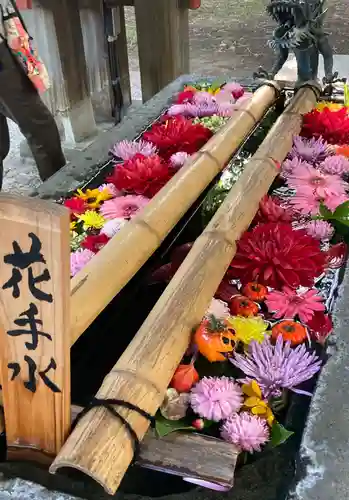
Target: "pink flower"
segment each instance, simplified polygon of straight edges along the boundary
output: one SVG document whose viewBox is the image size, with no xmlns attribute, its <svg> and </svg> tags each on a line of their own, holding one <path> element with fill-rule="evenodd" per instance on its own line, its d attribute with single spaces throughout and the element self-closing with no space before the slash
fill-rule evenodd
<svg viewBox="0 0 349 500">
<path fill-rule="evenodd" d="M 121 218 L 116 218 L 109 220 L 106 222 L 101 230 L 101 234 L 104 234 L 110 238 L 112 238 L 116 233 L 120 231 L 120 230 L 126 222 L 125 219 Z"/>
<path fill-rule="evenodd" d="M 136 215 L 140 210 L 146 206 L 150 199 L 140 195 L 125 195 L 127 196 L 118 197 L 111 200 L 106 201 L 102 206 L 100 210 L 101 215 L 106 219 L 125 218 L 129 219 Z"/>
<path fill-rule="evenodd" d="M 324 198 L 329 195 L 341 196 L 345 195 L 345 190 L 348 185 L 337 175 L 333 175 L 325 174 L 307 164 L 305 164 L 294 169 L 292 173 L 288 174 L 287 181 L 288 186 L 296 190 L 298 194 L 311 195 L 315 192 L 318 197 Z"/>
<path fill-rule="evenodd" d="M 225 84 L 223 88 L 224 91 L 228 91 L 233 95 L 234 99 L 238 99 L 242 97 L 245 93 L 244 89 L 243 88 L 239 83 L 233 82 L 229 82 Z"/>
<path fill-rule="evenodd" d="M 243 402 L 242 391 L 239 385 L 232 379 L 224 376 L 222 377 L 204 377 L 195 385 L 190 394 L 190 403 L 194 412 L 201 417 L 218 422 L 229 417 L 240 409 Z"/>
<path fill-rule="evenodd" d="M 71 276 L 73 277 L 85 267 L 90 260 L 94 257 L 95 253 L 90 250 L 86 249 L 80 249 L 75 252 L 71 253 L 70 258 L 70 262 Z"/>
<path fill-rule="evenodd" d="M 321 220 L 313 220 L 305 224 L 304 228 L 307 234 L 318 240 L 323 241 L 323 240 L 327 241 L 331 239 L 334 233 L 334 228 L 329 222 Z"/>
<path fill-rule="evenodd" d="M 184 152 L 177 152 L 170 157 L 170 166 L 176 170 L 179 170 L 185 163 L 190 156 L 188 153 Z"/>
<path fill-rule="evenodd" d="M 293 139 L 293 147 L 289 155 L 290 158 L 299 157 L 313 165 L 317 164 L 325 159 L 328 155 L 333 154 L 333 151 L 329 149 L 329 144 L 321 138 L 313 138 L 309 139 L 299 136 L 295 136 Z"/>
<path fill-rule="evenodd" d="M 323 297 L 319 295 L 317 289 L 310 289 L 302 292 L 294 290 L 286 286 L 284 286 L 281 291 L 274 290 L 269 293 L 266 300 L 266 304 L 270 312 L 274 312 L 274 318 L 278 319 L 286 317 L 291 318 L 298 316 L 301 322 L 306 322 L 310 320 L 316 311 L 324 311 L 325 307 L 323 303 Z"/>
<path fill-rule="evenodd" d="M 242 450 L 250 452 L 261 450 L 261 446 L 269 440 L 269 430 L 266 421 L 256 416 L 246 412 L 240 412 L 242 413 L 232 415 L 229 419 L 224 422 L 221 428 L 221 437 L 226 441 L 233 444 Z"/>
<path fill-rule="evenodd" d="M 124 140 L 114 145 L 110 151 L 113 156 L 120 159 L 125 160 L 129 160 L 133 158 L 137 154 L 141 154 L 147 157 L 157 153 L 157 147 L 149 142 L 142 140 L 136 141 L 132 141 Z"/>
<path fill-rule="evenodd" d="M 325 159 L 319 166 L 319 170 L 326 174 L 337 175 L 341 176 L 349 171 L 349 162 L 348 158 L 340 155 L 330 156 Z"/>
<path fill-rule="evenodd" d="M 293 171 L 297 169 L 298 167 L 307 166 L 311 166 L 309 163 L 305 162 L 302 158 L 298 157 L 295 157 L 291 159 L 287 159 L 283 162 L 281 170 L 281 175 L 286 178 L 293 173 Z"/>
<path fill-rule="evenodd" d="M 337 196 L 332 194 L 322 197 L 317 195 L 316 191 L 311 194 L 299 193 L 289 199 L 288 203 L 297 211 L 304 215 L 315 215 L 319 213 L 320 203 L 322 203 L 333 212 L 337 206 L 348 200 L 347 196 L 343 195 Z"/>
<path fill-rule="evenodd" d="M 112 183 L 107 183 L 100 185 L 98 189 L 101 193 L 102 192 L 105 190 L 107 190 L 113 198 L 115 197 L 122 196 L 122 192 L 117 189 Z"/>
</svg>

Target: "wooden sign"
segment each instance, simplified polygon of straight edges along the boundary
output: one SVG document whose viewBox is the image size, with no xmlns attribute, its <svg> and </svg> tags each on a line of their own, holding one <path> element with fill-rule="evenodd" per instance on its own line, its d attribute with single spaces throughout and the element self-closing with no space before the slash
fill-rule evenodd
<svg viewBox="0 0 349 500">
<path fill-rule="evenodd" d="M 57 454 L 66 439 L 70 426 L 70 339 L 69 335 L 70 275 L 69 213 L 63 206 L 39 200 L 5 195 L 0 195 L 0 372 L 2 383 L 8 455 L 11 459 L 31 459 L 49 461 Z"/>
</svg>

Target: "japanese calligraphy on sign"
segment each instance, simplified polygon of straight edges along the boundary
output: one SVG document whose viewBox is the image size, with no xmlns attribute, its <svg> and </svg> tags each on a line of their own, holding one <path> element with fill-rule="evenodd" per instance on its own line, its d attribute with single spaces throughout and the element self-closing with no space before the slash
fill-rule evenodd
<svg viewBox="0 0 349 500">
<path fill-rule="evenodd" d="M 0 371 L 3 395 L 8 446 L 21 442 L 27 443 L 29 448 L 35 448 L 51 454 L 57 453 L 63 442 L 70 425 L 70 359 L 69 316 L 70 282 L 69 213 L 61 206 L 51 203 L 32 199 L 18 198 L 0 194 L 0 343 Z M 11 397 L 15 392 L 16 398 Z"/>
</svg>

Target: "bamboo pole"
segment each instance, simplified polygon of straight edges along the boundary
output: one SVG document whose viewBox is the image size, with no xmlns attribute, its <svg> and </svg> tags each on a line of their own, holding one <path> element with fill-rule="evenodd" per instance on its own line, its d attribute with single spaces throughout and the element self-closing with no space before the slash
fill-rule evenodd
<svg viewBox="0 0 349 500">
<path fill-rule="evenodd" d="M 257 211 L 260 199 L 265 195 L 277 173 L 276 162 L 282 162 L 291 148 L 293 135 L 299 133 L 301 126 L 301 115 L 311 110 L 316 102 L 315 86 L 305 85 L 298 92 L 286 110 L 279 118 L 254 156 L 248 163 L 243 173 L 206 229 L 197 240 L 187 257 L 125 352 L 105 379 L 96 398 L 114 398 L 131 402 L 153 415 L 162 402 L 167 387 L 189 343 L 192 329 L 200 322 L 236 251 L 236 242 L 248 227 Z M 98 482 L 110 494 L 115 493 L 133 457 L 132 441 L 124 426 L 102 407 L 90 411 L 80 422 L 67 441 L 49 470 L 54 473 L 62 467 L 71 467 L 86 473 Z M 150 424 L 137 413 L 118 407 L 118 411 L 126 418 L 141 440 Z"/>
<path fill-rule="evenodd" d="M 71 342 L 74 343 L 98 315 L 137 272 L 159 246 L 175 225 L 214 178 L 225 166 L 228 161 L 248 134 L 275 100 L 280 90 L 279 85 L 274 82 L 258 89 L 242 109 L 237 110 L 223 129 L 213 136 L 206 145 L 204 150 L 195 155 L 150 202 L 140 215 L 131 220 L 87 265 L 71 282 Z"/>
</svg>

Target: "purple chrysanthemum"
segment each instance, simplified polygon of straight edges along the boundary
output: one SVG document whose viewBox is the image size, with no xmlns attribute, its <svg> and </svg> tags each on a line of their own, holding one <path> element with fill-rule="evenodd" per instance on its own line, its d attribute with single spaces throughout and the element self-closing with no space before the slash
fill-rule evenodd
<svg viewBox="0 0 349 500">
<path fill-rule="evenodd" d="M 151 156 L 157 153 L 157 149 L 152 143 L 142 140 L 136 141 L 132 141 L 124 140 L 112 146 L 114 147 L 110 151 L 113 156 L 120 159 L 125 160 L 129 160 L 133 158 L 137 154 L 141 154 L 147 157 Z"/>
<path fill-rule="evenodd" d="M 175 170 L 179 170 L 185 163 L 189 157 L 190 156 L 188 153 L 184 152 L 177 152 L 170 157 L 170 166 Z"/>
<path fill-rule="evenodd" d="M 229 419 L 224 422 L 221 428 L 221 437 L 226 441 L 233 444 L 242 450 L 250 452 L 261 450 L 261 446 L 267 442 L 269 438 L 269 430 L 266 421 L 254 415 L 252 415 L 246 412 L 240 412 L 242 413 L 232 415 Z"/>
<path fill-rule="evenodd" d="M 307 139 L 300 136 L 295 136 L 293 139 L 293 146 L 289 155 L 290 158 L 299 157 L 305 161 L 315 166 L 317 164 L 324 161 L 329 155 L 333 154 L 333 151 L 330 150 L 327 142 L 320 138 L 318 139 L 315 138 Z"/>
<path fill-rule="evenodd" d="M 305 224 L 304 228 L 307 234 L 318 240 L 323 241 L 327 241 L 331 239 L 334 233 L 334 228 L 329 222 L 321 220 L 312 220 Z"/>
<path fill-rule="evenodd" d="M 224 376 L 222 377 L 204 377 L 195 385 L 190 394 L 190 403 L 194 412 L 204 418 L 214 421 L 219 421 L 228 418 L 240 409 L 243 401 L 242 391 L 239 385 L 232 379 Z"/>
<path fill-rule="evenodd" d="M 331 174 L 342 175 L 349 172 L 349 160 L 345 157 L 341 155 L 336 155 L 334 156 L 330 156 L 325 159 L 319 166 L 319 170 L 327 174 Z"/>
<path fill-rule="evenodd" d="M 233 364 L 248 376 L 239 382 L 249 383 L 253 380 L 257 381 L 265 397 L 278 396 L 281 394 L 281 389 L 285 388 L 302 394 L 306 393 L 295 388 L 305 381 L 312 378 L 321 368 L 321 360 L 317 357 L 315 353 L 309 353 L 304 344 L 302 344 L 293 349 L 289 342 L 284 343 L 282 336 L 279 336 L 274 346 L 268 337 L 261 343 L 252 341 L 249 347 L 249 351 L 247 355 L 243 355 L 234 353 L 234 357 L 230 359 Z"/>
<path fill-rule="evenodd" d="M 75 277 L 74 276 L 86 266 L 89 261 L 93 258 L 95 254 L 90 250 L 86 249 L 80 249 L 75 252 L 71 253 L 70 258 L 70 262 L 71 276 Z"/>
<path fill-rule="evenodd" d="M 283 162 L 281 170 L 281 175 L 285 178 L 292 174 L 295 169 L 297 169 L 302 166 L 311 166 L 310 164 L 304 161 L 299 157 L 295 157 L 291 159 L 287 159 Z"/>
<path fill-rule="evenodd" d="M 170 116 L 176 116 L 181 115 L 189 118 L 204 117 L 211 116 L 218 113 L 219 107 L 215 102 L 211 101 L 211 102 L 204 101 L 199 104 L 192 103 L 178 104 L 172 105 L 169 109 L 167 113 Z"/>
</svg>

